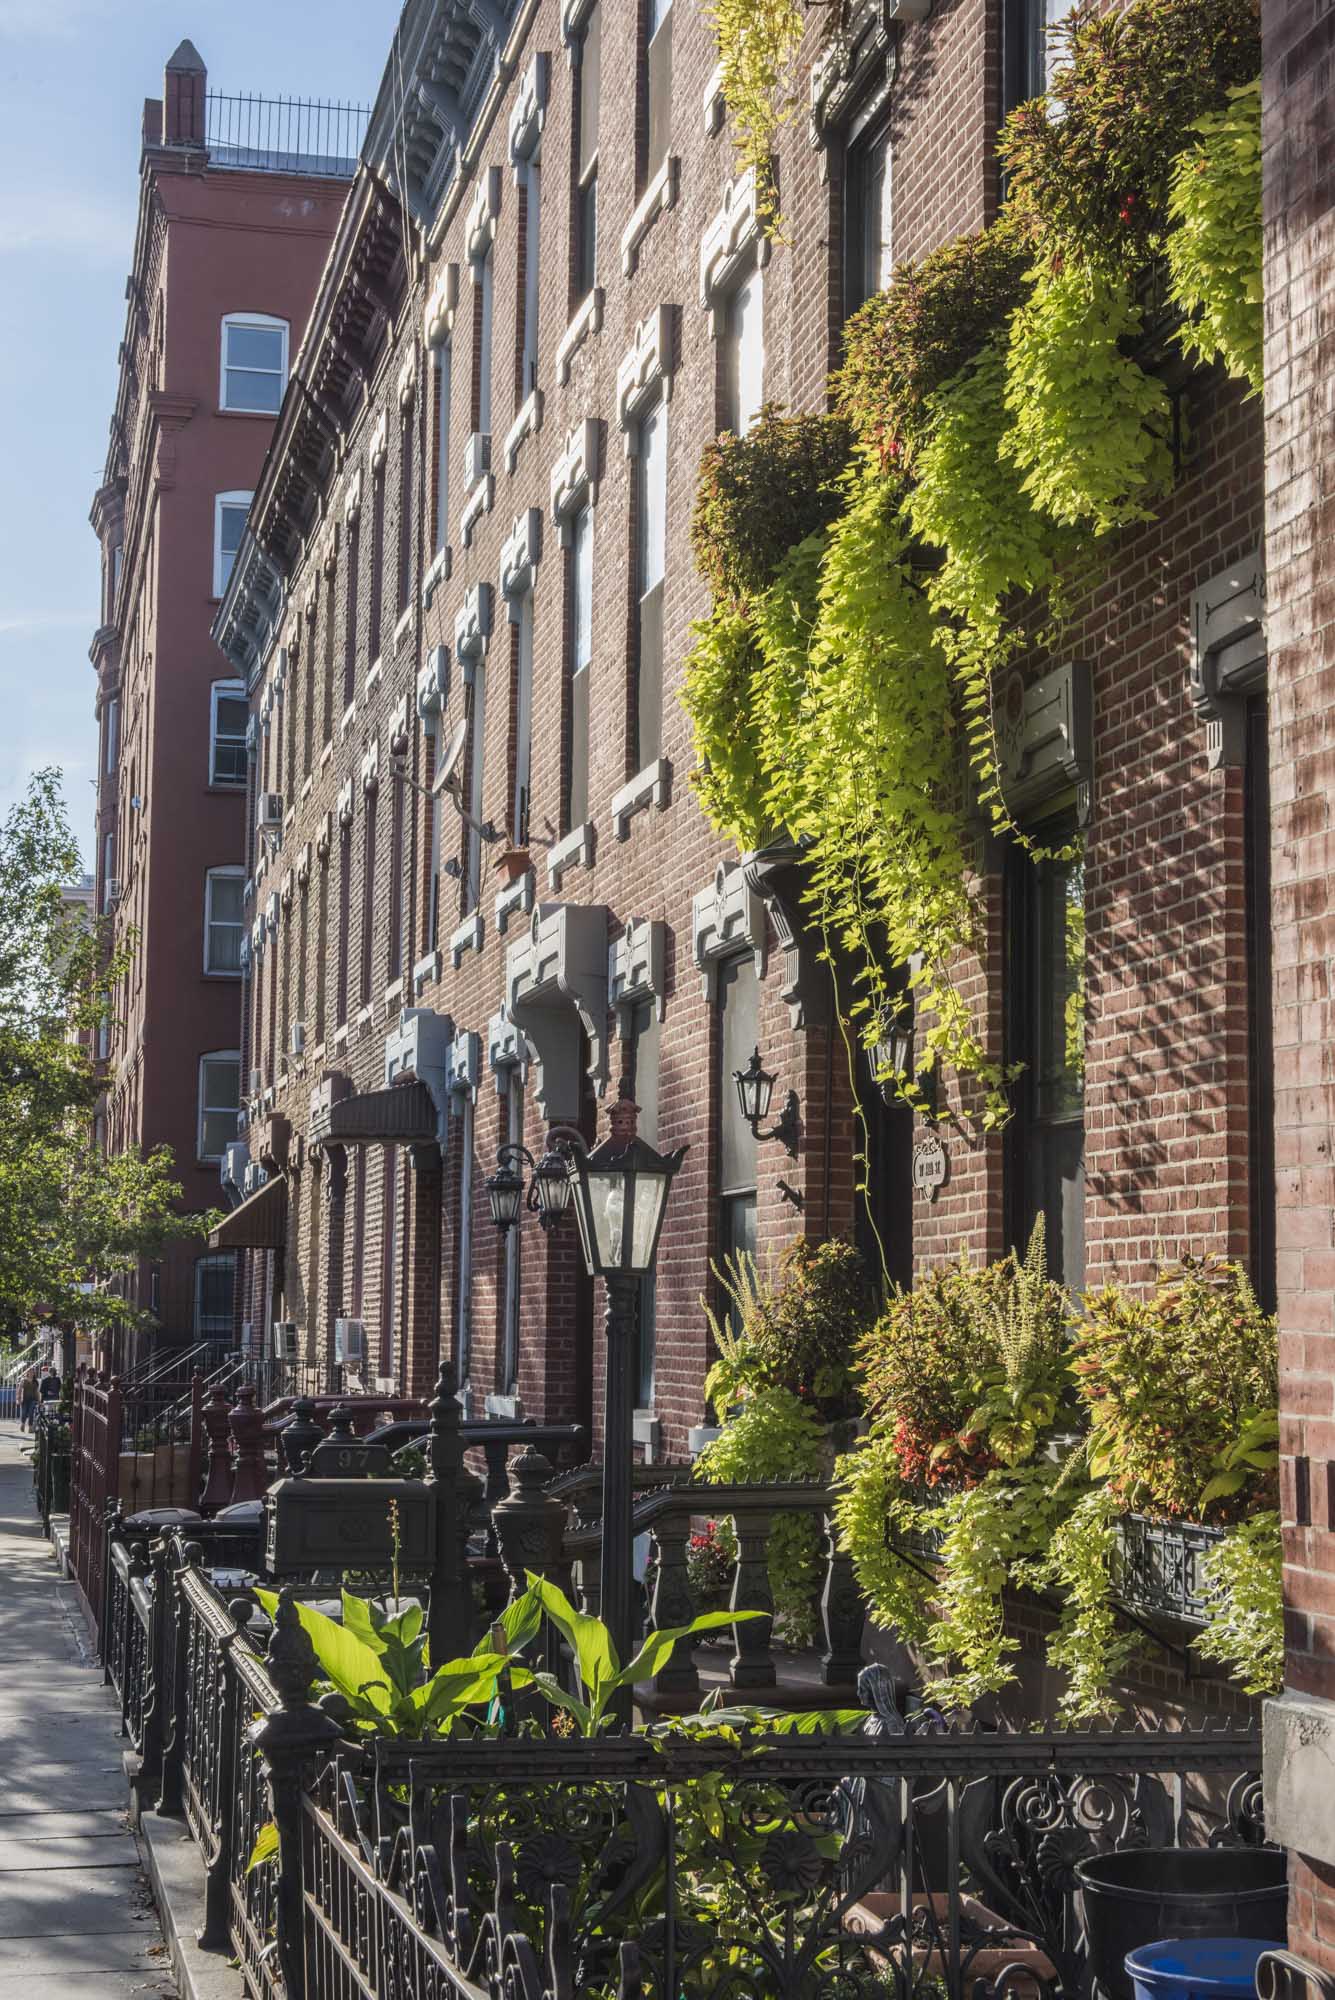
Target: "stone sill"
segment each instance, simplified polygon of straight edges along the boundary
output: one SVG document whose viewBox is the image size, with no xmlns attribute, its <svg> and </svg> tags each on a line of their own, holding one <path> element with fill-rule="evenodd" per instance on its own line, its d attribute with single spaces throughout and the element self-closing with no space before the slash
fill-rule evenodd
<svg viewBox="0 0 1335 2000">
<path fill-rule="evenodd" d="M 557 385 L 562 387 L 569 381 L 573 356 L 588 338 L 600 331 L 603 323 L 604 293 L 602 287 L 594 286 L 575 310 L 557 347 L 555 361 Z"/>
<path fill-rule="evenodd" d="M 494 476 L 488 471 L 481 478 L 471 492 L 460 516 L 460 539 L 464 547 L 470 546 L 474 527 L 483 515 L 491 511 L 494 497 Z"/>
<path fill-rule="evenodd" d="M 498 935 L 505 935 L 510 917 L 515 914 L 530 914 L 533 908 L 535 897 L 535 872 L 530 868 L 516 881 L 509 884 L 495 898 L 495 927 Z"/>
<path fill-rule="evenodd" d="M 394 1008 L 400 1005 L 403 997 L 404 989 L 404 979 L 400 977 L 384 989 L 383 998 L 383 1004 L 387 1015 Z"/>
<path fill-rule="evenodd" d="M 622 235 L 620 245 L 623 274 L 628 278 L 633 275 L 642 244 L 658 217 L 674 206 L 677 198 L 679 175 L 679 159 L 670 153 L 665 158 L 649 183 Z"/>
<path fill-rule="evenodd" d="M 706 136 L 714 136 L 722 129 L 726 118 L 726 102 L 723 90 L 723 64 L 719 63 L 708 78 L 703 95 L 703 122 Z"/>
<path fill-rule="evenodd" d="M 300 796 L 303 803 L 309 798 L 314 788 L 314 773 L 306 777 L 303 783 Z M 332 755 L 332 746 L 330 748 Z"/>
<path fill-rule="evenodd" d="M 458 970 L 467 951 L 481 952 L 483 941 L 483 918 L 479 909 L 471 915 L 450 935 L 449 946 L 453 967 Z"/>
<path fill-rule="evenodd" d="M 429 609 L 438 588 L 450 579 L 452 567 L 452 553 L 449 546 L 445 545 L 437 551 L 422 580 L 421 592 L 423 609 Z"/>
<path fill-rule="evenodd" d="M 417 962 L 413 969 L 412 977 L 415 996 L 420 994 L 426 985 L 439 979 L 442 968 L 442 955 L 438 949 Z"/>
<path fill-rule="evenodd" d="M 370 667 L 365 686 L 365 698 L 369 700 L 382 683 L 383 677 L 383 666 L 382 659 L 378 657 Z"/>
<path fill-rule="evenodd" d="M 628 840 L 632 818 L 652 804 L 662 811 L 670 804 L 672 770 L 669 760 L 661 757 L 640 771 L 614 795 L 609 809 L 615 837 L 620 841 Z"/>
<path fill-rule="evenodd" d="M 413 627 L 415 619 L 415 608 L 410 594 L 410 601 L 399 617 L 395 626 L 392 644 L 396 655 Z"/>
<path fill-rule="evenodd" d="M 333 760 L 334 753 L 334 745 L 332 739 L 323 746 L 320 760 L 322 768 Z"/>
<path fill-rule="evenodd" d="M 577 866 L 592 867 L 595 844 L 595 828 L 592 822 L 586 821 L 572 831 L 549 850 L 547 865 L 549 886 L 559 891 L 564 873 Z"/>
<path fill-rule="evenodd" d="M 345 740 L 356 718 L 356 703 L 355 699 L 344 709 L 340 724 L 340 738 Z"/>
<path fill-rule="evenodd" d="M 521 445 L 528 437 L 535 434 L 541 427 L 543 411 L 542 390 L 534 388 L 523 403 L 504 441 L 502 449 L 507 472 L 513 475 Z"/>
</svg>

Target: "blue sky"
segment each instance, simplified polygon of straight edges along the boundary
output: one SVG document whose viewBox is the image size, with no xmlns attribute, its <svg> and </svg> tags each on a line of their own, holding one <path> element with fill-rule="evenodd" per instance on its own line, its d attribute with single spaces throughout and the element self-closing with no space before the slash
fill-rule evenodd
<svg viewBox="0 0 1335 2000">
<path fill-rule="evenodd" d="M 163 64 L 182 37 L 193 39 L 218 90 L 373 100 L 399 10 L 399 0 L 164 0 L 0 0 L 0 427 L 8 476 L 0 481 L 0 677 L 5 725 L 0 732 L 0 814 L 6 810 L 32 770 L 50 762 L 62 766 L 74 829 L 89 855 L 95 756 L 92 671 L 87 655 L 98 608 L 98 554 L 86 516 L 104 464 L 135 219 L 142 100 L 161 95 Z"/>
</svg>

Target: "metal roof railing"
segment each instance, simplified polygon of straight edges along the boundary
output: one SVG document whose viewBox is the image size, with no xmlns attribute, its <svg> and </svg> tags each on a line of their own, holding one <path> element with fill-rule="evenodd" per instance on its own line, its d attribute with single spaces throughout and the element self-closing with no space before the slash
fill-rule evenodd
<svg viewBox="0 0 1335 2000">
<path fill-rule="evenodd" d="M 371 108 L 351 103 L 268 97 L 248 93 L 224 94 L 210 91 L 206 95 L 205 142 L 213 165 L 240 170 L 350 178 L 355 174 Z"/>
</svg>

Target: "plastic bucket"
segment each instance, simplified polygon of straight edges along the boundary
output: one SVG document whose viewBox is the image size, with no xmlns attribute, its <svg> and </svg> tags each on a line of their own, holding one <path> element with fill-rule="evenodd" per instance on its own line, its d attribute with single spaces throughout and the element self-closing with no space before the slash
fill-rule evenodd
<svg viewBox="0 0 1335 2000">
<path fill-rule="evenodd" d="M 1166 1940 L 1147 1945 L 1127 1955 L 1124 1966 L 1133 1986 L 1135 2000 L 1253 2000 L 1257 1962 L 1262 1953 L 1273 1948 L 1273 1939 L 1210 1937 Z"/>
<path fill-rule="evenodd" d="M 1102 1991 L 1114 2000 L 1134 2000 L 1134 1988 L 1124 1966 L 1128 1954 L 1160 1940 L 1194 1938 L 1259 1938 L 1283 1944 L 1286 1937 L 1287 1909 L 1286 1855 L 1270 1848 L 1124 1849 L 1079 1863 L 1075 1870 L 1082 1903 L 1091 1970 Z"/>
</svg>

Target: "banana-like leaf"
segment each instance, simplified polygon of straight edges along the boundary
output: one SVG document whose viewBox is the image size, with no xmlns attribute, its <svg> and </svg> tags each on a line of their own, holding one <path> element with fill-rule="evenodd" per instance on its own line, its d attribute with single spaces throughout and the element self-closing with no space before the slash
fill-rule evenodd
<svg viewBox="0 0 1335 2000">
<path fill-rule="evenodd" d="M 277 1859 L 279 1847 L 278 1829 L 273 1821 L 269 1821 L 260 1828 L 248 1859 L 246 1873 Z"/>
<path fill-rule="evenodd" d="M 619 1684 L 620 1664 L 609 1632 L 602 1620 L 577 1611 L 557 1586 L 529 1571 L 527 1578 L 529 1587 L 537 1591 L 543 1608 L 572 1646 L 582 1685 L 595 1699 Z"/>
<path fill-rule="evenodd" d="M 688 1625 L 676 1628 L 665 1628 L 651 1633 L 626 1668 L 617 1673 L 612 1683 L 614 1687 L 633 1686 L 639 1681 L 652 1678 L 666 1662 L 675 1646 L 681 1640 L 704 1632 L 753 1620 L 766 1615 L 758 1611 L 738 1612 L 729 1610 L 700 1614 Z"/>
<path fill-rule="evenodd" d="M 391 1686 L 380 1657 L 356 1635 L 314 1608 L 297 1601 L 296 1608 L 300 1622 L 310 1638 L 321 1670 L 339 1692 L 352 1699 L 362 1696 L 382 1713 L 389 1711 Z M 276 1618 L 279 1600 L 276 1593 L 256 1588 L 255 1596 L 271 1619 Z"/>
</svg>

